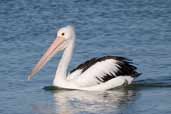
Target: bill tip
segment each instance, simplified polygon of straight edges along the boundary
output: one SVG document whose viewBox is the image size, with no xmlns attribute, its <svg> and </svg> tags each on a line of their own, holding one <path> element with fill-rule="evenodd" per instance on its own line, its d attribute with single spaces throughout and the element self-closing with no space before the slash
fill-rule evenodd
<svg viewBox="0 0 171 114">
<path fill-rule="evenodd" d="M 29 82 L 32 78 L 32 76 L 30 74 L 27 79 Z"/>
</svg>

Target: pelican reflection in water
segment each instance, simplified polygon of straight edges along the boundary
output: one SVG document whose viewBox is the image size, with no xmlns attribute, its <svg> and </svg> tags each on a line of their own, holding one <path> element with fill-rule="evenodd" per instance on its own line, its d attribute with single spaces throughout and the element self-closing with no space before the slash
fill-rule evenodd
<svg viewBox="0 0 171 114">
<path fill-rule="evenodd" d="M 116 112 L 120 112 L 122 106 L 128 103 L 128 101 L 133 100 L 135 96 L 135 92 L 131 90 L 125 90 L 120 89 L 122 90 L 109 91 L 101 92 L 92 92 L 73 90 L 64 90 L 56 91 L 52 94 L 54 94 L 54 105 L 55 103 L 54 111 L 55 109 L 56 113 L 63 114 L 72 114 L 84 112 L 93 113 L 108 113 L 112 112 L 112 113 Z"/>
<path fill-rule="evenodd" d="M 45 104 L 41 102 L 41 103 L 42 104 L 38 103 L 32 105 L 33 111 L 34 113 L 43 114 L 82 114 L 83 112 L 90 113 L 98 113 L 96 114 L 103 113 L 112 113 L 116 114 L 122 112 L 123 110 L 122 111 L 123 108 L 131 105 L 130 102 L 131 100 L 131 102 L 135 100 L 137 95 L 136 92 L 137 91 L 125 89 L 116 89 L 118 90 L 91 92 L 93 91 L 89 91 L 69 90 L 58 90 L 52 91 L 53 97 L 53 102 L 50 102 L 53 104 L 47 104 L 47 100 L 45 103 Z"/>
</svg>

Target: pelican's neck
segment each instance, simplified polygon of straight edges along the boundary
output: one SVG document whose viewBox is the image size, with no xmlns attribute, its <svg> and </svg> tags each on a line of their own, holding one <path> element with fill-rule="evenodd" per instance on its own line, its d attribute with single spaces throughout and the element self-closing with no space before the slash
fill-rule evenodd
<svg viewBox="0 0 171 114">
<path fill-rule="evenodd" d="M 55 77 L 53 83 L 55 85 L 66 82 L 66 80 L 67 70 L 72 57 L 74 47 L 75 39 L 74 37 L 72 40 L 70 40 L 68 45 L 64 51 L 64 52 L 58 66 Z"/>
</svg>

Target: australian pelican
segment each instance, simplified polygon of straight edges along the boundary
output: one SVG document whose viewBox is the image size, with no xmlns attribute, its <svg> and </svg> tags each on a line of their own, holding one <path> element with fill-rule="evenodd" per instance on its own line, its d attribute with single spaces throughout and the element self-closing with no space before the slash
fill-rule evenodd
<svg viewBox="0 0 171 114">
<path fill-rule="evenodd" d="M 62 57 L 59 63 L 54 80 L 53 81 L 53 85 L 57 87 L 69 89 L 87 90 L 90 91 L 102 91 L 107 90 L 121 86 L 125 84 L 131 84 L 134 79 L 141 74 L 136 71 L 137 68 L 131 64 L 131 61 L 123 57 L 115 56 L 106 56 L 99 58 L 94 58 L 87 61 L 82 64 L 81 64 L 69 73 L 67 73 L 68 66 L 71 60 L 73 52 L 76 37 L 74 28 L 71 26 L 67 26 L 62 28 L 57 32 L 57 37 L 46 52 L 39 61 L 34 68 L 31 73 L 28 77 L 28 80 L 31 80 L 34 75 L 39 72 L 52 57 L 59 52 L 64 50 L 63 56 Z"/>
</svg>

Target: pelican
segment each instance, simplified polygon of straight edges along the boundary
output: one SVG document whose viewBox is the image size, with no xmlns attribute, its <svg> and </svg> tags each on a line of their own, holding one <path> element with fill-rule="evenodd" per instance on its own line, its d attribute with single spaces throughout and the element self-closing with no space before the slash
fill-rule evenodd
<svg viewBox="0 0 171 114">
<path fill-rule="evenodd" d="M 103 91 L 119 87 L 126 84 L 128 85 L 132 83 L 134 79 L 140 75 L 141 74 L 136 71 L 138 69 L 134 66 L 133 66 L 131 61 L 124 57 L 114 56 L 106 56 L 98 58 L 93 58 L 81 64 L 70 72 L 71 73 L 67 73 L 68 67 L 72 57 L 76 36 L 74 27 L 70 25 L 63 27 L 58 30 L 56 39 L 54 41 L 33 69 L 31 73 L 28 77 L 28 80 L 31 80 L 33 76 L 35 76 L 46 64 L 50 59 L 60 51 L 64 51 L 61 59 L 58 65 L 58 67 L 56 71 L 56 74 L 53 81 L 53 86 L 60 88 L 69 89 L 83 90 L 92 91 Z"/>
</svg>

